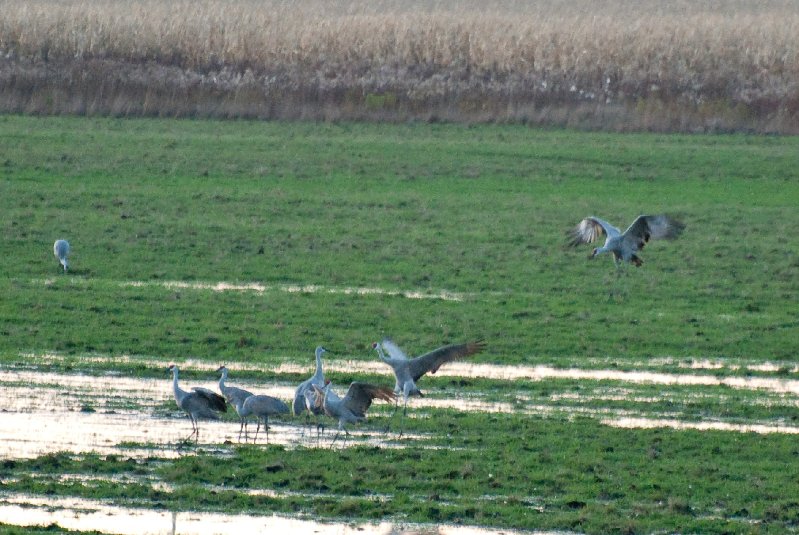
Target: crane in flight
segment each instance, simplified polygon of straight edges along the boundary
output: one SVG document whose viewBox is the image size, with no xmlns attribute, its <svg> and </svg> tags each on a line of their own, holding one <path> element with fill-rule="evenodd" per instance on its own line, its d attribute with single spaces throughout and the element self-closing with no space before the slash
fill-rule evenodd
<svg viewBox="0 0 799 535">
<path fill-rule="evenodd" d="M 659 215 L 639 215 L 623 233 L 617 228 L 602 219 L 592 216 L 584 219 L 570 231 L 570 238 L 569 245 L 574 246 L 595 242 L 605 234 L 606 238 L 603 246 L 594 248 L 589 258 L 592 259 L 602 253 L 611 252 L 617 266 L 622 262 L 629 262 L 640 268 L 643 261 L 637 254 L 646 244 L 651 239 L 674 239 L 680 235 L 684 229 L 684 224 L 664 214 Z"/>
</svg>

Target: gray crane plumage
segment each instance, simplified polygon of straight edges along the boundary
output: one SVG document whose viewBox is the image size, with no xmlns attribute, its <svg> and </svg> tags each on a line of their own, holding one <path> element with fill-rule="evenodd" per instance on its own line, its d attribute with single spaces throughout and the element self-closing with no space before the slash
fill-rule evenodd
<svg viewBox="0 0 799 535">
<path fill-rule="evenodd" d="M 570 246 L 576 246 L 581 244 L 595 242 L 604 234 L 606 238 L 604 245 L 600 247 L 594 248 L 589 258 L 593 258 L 604 252 L 611 252 L 616 263 L 627 261 L 638 267 L 642 265 L 643 261 L 637 254 L 646 244 L 651 239 L 676 239 L 684 229 L 684 224 L 664 214 L 659 215 L 640 215 L 635 220 L 623 233 L 617 228 L 602 219 L 593 216 L 583 219 L 575 228 L 570 231 Z"/>
<path fill-rule="evenodd" d="M 358 423 L 366 420 L 366 413 L 375 399 L 391 402 L 397 398 L 390 388 L 362 382 L 352 382 L 345 396 L 341 399 L 332 389 L 332 383 L 328 382 L 323 389 L 316 385 L 312 385 L 318 400 L 321 396 L 321 405 L 326 415 L 338 420 L 338 431 L 331 444 L 336 440 L 342 430 L 349 435 L 345 425 Z"/>
<path fill-rule="evenodd" d="M 388 338 L 384 338 L 381 342 L 373 344 L 373 348 L 377 351 L 380 359 L 391 367 L 394 373 L 396 380 L 394 391 L 397 395 L 402 394 L 405 406 L 404 412 L 406 412 L 408 397 L 415 395 L 423 396 L 416 383 L 426 373 L 434 374 L 440 367 L 448 362 L 465 358 L 478 353 L 484 349 L 485 343 L 481 340 L 460 344 L 454 344 L 441 347 L 415 358 L 410 358 L 392 341 Z M 383 351 L 388 353 L 387 357 Z"/>
<path fill-rule="evenodd" d="M 225 384 L 228 374 L 228 370 L 224 365 L 217 369 L 221 376 L 218 385 L 220 391 L 229 404 L 233 406 L 240 420 L 239 441 L 241 438 L 242 430 L 246 435 L 247 421 L 246 416 L 242 414 L 242 408 L 246 399 L 253 395 L 253 393 L 242 388 L 228 386 Z"/>
<path fill-rule="evenodd" d="M 70 247 L 69 242 L 63 239 L 59 239 L 54 242 L 53 250 L 55 255 L 63 267 L 63 271 L 66 272 L 68 268 L 68 256 L 70 251 Z"/>
<path fill-rule="evenodd" d="M 321 414 L 321 409 L 313 410 L 306 402 L 305 393 L 309 392 L 313 393 L 312 384 L 323 388 L 325 384 L 322 361 L 322 355 L 329 351 L 322 346 L 318 346 L 315 351 L 316 365 L 315 373 L 308 379 L 300 384 L 295 391 L 295 394 L 292 406 L 293 414 L 296 416 L 306 411 L 306 416 L 310 412 L 317 415 Z"/>
<path fill-rule="evenodd" d="M 178 407 L 189 415 L 192 425 L 192 432 L 187 438 L 194 436 L 196 441 L 199 436 L 199 431 L 197 420 L 202 418 L 219 420 L 218 412 L 226 412 L 227 409 L 225 399 L 221 396 L 208 389 L 200 387 L 193 387 L 192 391 L 188 392 L 182 389 L 178 385 L 178 367 L 173 364 L 168 369 L 173 373 L 173 390 L 175 399 Z"/>
<path fill-rule="evenodd" d="M 255 442 L 262 420 L 267 438 L 267 445 L 269 441 L 269 435 L 268 418 L 273 415 L 290 413 L 290 409 L 288 405 L 279 399 L 266 395 L 251 395 L 244 400 L 242 407 L 241 416 L 246 417 L 252 415 L 256 416 L 258 420 L 254 441 Z"/>
</svg>

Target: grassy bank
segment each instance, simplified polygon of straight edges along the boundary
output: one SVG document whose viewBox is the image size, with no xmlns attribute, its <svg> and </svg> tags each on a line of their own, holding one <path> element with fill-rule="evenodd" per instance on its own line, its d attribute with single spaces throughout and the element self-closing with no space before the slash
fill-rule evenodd
<svg viewBox="0 0 799 535">
<path fill-rule="evenodd" d="M 235 2 L 215 1 L 105 0 L 89 3 L 72 0 L 65 2 L 0 2 L 4 16 L 0 26 L 0 110 L 39 114 L 77 114 L 131 116 L 408 120 L 472 122 L 520 122 L 612 130 L 797 132 L 799 55 L 795 37 L 799 23 L 796 1 L 672 2 L 608 0 L 587 5 L 580 1 L 498 2 L 316 1 L 298 2 L 244 0 Z"/>
</svg>

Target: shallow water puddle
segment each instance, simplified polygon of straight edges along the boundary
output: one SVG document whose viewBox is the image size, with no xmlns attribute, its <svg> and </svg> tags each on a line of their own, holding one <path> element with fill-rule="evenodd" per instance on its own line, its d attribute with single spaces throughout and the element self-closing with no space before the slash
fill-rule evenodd
<svg viewBox="0 0 799 535">
<path fill-rule="evenodd" d="M 145 379 L 116 376 L 92 376 L 6 370 L 0 373 L 0 429 L 0 454 L 8 458 L 32 457 L 59 451 L 78 453 L 93 451 L 101 454 L 120 453 L 130 456 L 153 456 L 175 457 L 193 449 L 195 444 L 184 444 L 183 440 L 191 433 L 191 424 L 187 416 L 174 405 L 171 380 Z M 336 422 L 326 418 L 319 419 L 327 428 L 319 437 L 315 428 L 307 426 L 305 418 L 270 418 L 269 443 L 291 446 L 328 447 L 335 436 Z M 222 421 L 201 421 L 198 448 L 213 449 L 223 444 L 238 444 L 240 427 L 233 408 L 229 406 L 229 415 Z M 344 433 L 334 445 L 370 444 L 385 447 L 404 447 L 405 443 L 394 443 L 395 436 L 371 429 L 368 424 L 364 426 L 348 426 L 351 436 L 344 441 Z M 293 397 L 294 386 L 257 384 L 245 381 L 237 384 L 258 393 L 269 393 L 287 401 Z M 253 420 L 248 424 L 250 444 L 256 437 L 257 423 Z M 216 382 L 191 382 L 186 389 L 196 385 L 216 389 Z M 123 443 L 148 444 L 147 448 L 120 448 Z M 165 403 L 170 406 L 171 417 L 153 413 L 157 410 L 162 411 Z M 257 437 L 257 444 L 266 444 L 266 436 L 262 428 Z"/>
<path fill-rule="evenodd" d="M 0 456 L 7 458 L 31 458 L 50 453 L 65 451 L 74 453 L 91 452 L 102 454 L 122 454 L 132 457 L 145 457 L 149 456 L 174 457 L 181 455 L 185 450 L 181 448 L 181 440 L 191 432 L 190 421 L 157 419 L 138 414 L 109 414 L 70 412 L 54 412 L 50 413 L 4 413 L 0 419 L 0 434 L 4 439 L 0 443 Z M 213 449 L 228 440 L 236 440 L 236 436 L 217 422 L 201 422 L 200 446 Z M 119 444 L 125 443 L 152 444 L 154 448 L 120 448 Z M 274 442 L 280 433 L 270 433 L 270 442 Z"/>
<path fill-rule="evenodd" d="M 111 453 L 123 453 L 130 456 L 177 456 L 191 449 L 181 442 L 191 433 L 190 420 L 174 405 L 170 378 L 142 379 L 110 374 L 101 376 L 53 373 L 24 370 L 3 370 L 0 374 L 0 437 L 0 453 L 8 458 L 32 457 L 57 451 Z M 681 421 L 679 413 L 659 413 L 656 420 L 639 411 L 602 407 L 602 395 L 595 400 L 600 406 L 586 407 L 579 394 L 561 394 L 550 399 L 555 405 L 532 399 L 519 392 L 512 401 L 485 401 L 461 391 L 446 392 L 444 397 L 413 398 L 409 403 L 409 417 L 425 417 L 424 409 L 443 408 L 469 412 L 512 413 L 536 415 L 580 415 L 599 419 L 608 425 L 620 427 L 653 426 L 702 429 L 697 423 Z M 673 385 L 729 386 L 746 389 L 764 389 L 786 395 L 783 405 L 796 405 L 790 395 L 799 392 L 799 381 L 752 377 L 718 377 L 707 375 L 660 374 L 649 372 L 624 372 L 613 370 L 563 370 L 540 366 L 531 368 L 505 367 L 506 375 L 542 380 L 548 377 L 621 381 Z M 306 427 L 304 418 L 270 419 L 269 443 L 328 447 L 335 433 L 336 423 L 327 417 L 321 419 L 328 431 L 320 439 L 313 428 Z M 239 424 L 232 410 L 225 421 L 201 421 L 199 447 L 213 450 L 221 445 L 238 443 Z M 349 427 L 352 436 L 345 442 L 343 433 L 335 447 L 365 443 L 387 447 L 405 447 L 409 438 L 396 442 L 394 434 L 384 434 L 368 423 Z M 760 421 L 749 424 L 709 422 L 705 428 L 742 432 L 797 433 L 795 427 Z M 294 385 L 230 381 L 257 393 L 267 393 L 288 401 L 293 397 Z M 495 374 L 498 367 L 455 362 L 447 371 L 454 375 L 465 369 L 472 373 Z M 214 367 L 204 363 L 210 380 L 180 382 L 185 389 L 200 385 L 216 390 Z M 623 389 L 608 400 L 654 402 L 655 398 L 643 397 L 636 399 Z M 387 415 L 392 408 L 381 401 L 371 413 Z M 261 431 L 257 442 L 264 444 L 267 436 Z M 249 426 L 251 439 L 255 428 L 253 421 Z M 125 443 L 133 444 L 132 450 L 119 446 Z M 341 394 L 346 386 L 336 384 L 336 388 Z M 368 363 L 383 368 L 382 362 Z M 164 406 L 169 406 L 169 415 L 164 414 Z M 558 405 L 560 400 L 574 403 Z M 396 417 L 388 425 L 397 425 Z"/>
<path fill-rule="evenodd" d="M 405 290 L 395 290 L 371 287 L 345 287 L 314 285 L 287 284 L 275 285 L 266 285 L 259 283 L 238 283 L 220 282 L 212 283 L 177 281 L 128 281 L 119 283 L 121 286 L 140 287 L 162 287 L 168 289 L 178 289 L 205 290 L 217 292 L 240 291 L 248 291 L 261 294 L 268 292 L 301 293 L 321 293 L 351 295 L 376 295 L 399 296 L 411 299 L 433 299 L 449 301 L 463 301 L 467 294 L 443 290 L 433 291 Z"/>
<path fill-rule="evenodd" d="M 483 378 L 508 381 L 519 380 L 542 381 L 548 379 L 563 379 L 600 381 L 607 380 L 640 384 L 654 384 L 688 386 L 721 386 L 749 390 L 766 390 L 778 393 L 799 394 L 799 380 L 782 378 L 762 377 L 721 376 L 704 374 L 686 374 L 644 371 L 628 371 L 601 369 L 557 368 L 543 365 L 531 366 L 460 362 L 450 362 L 436 372 L 435 377 Z M 324 370 L 346 373 L 367 373 L 385 375 L 387 382 L 393 385 L 394 379 L 388 366 L 377 360 L 360 360 L 327 358 L 324 362 Z M 285 362 L 269 370 L 275 373 L 312 374 L 314 369 L 313 357 L 310 353 L 306 364 Z M 177 363 L 181 369 L 201 370 L 213 372 L 218 368 L 217 364 L 194 360 L 185 360 Z M 236 370 L 263 371 L 262 365 L 237 364 L 229 366 L 231 373 L 230 384 L 238 384 L 234 374 Z M 110 363 L 126 356 L 109 356 L 81 357 L 89 362 Z M 63 356 L 54 354 L 38 355 L 52 361 L 64 360 Z M 776 365 L 764 364 L 747 366 L 752 369 L 760 367 L 769 372 Z M 218 378 L 212 373 L 208 381 L 213 386 Z M 127 357 L 127 361 L 141 363 L 138 359 Z M 346 385 L 335 385 L 343 390 Z M 289 387 L 291 394 L 288 398 L 293 397 L 293 390 Z M 199 386 L 194 382 L 189 386 Z M 185 389 L 183 380 L 180 385 Z"/>
<path fill-rule="evenodd" d="M 799 427 L 773 424 L 742 424 L 714 421 L 693 422 L 671 419 L 634 418 L 627 417 L 623 418 L 605 418 L 600 421 L 604 424 L 615 427 L 634 429 L 670 428 L 681 430 L 692 430 L 707 431 L 712 430 L 745 433 L 752 432 L 762 434 L 776 433 L 787 434 L 799 434 Z"/>
<path fill-rule="evenodd" d="M 20 526 L 46 526 L 54 524 L 67 529 L 93 530 L 120 535 L 209 535 L 221 533 L 242 533 L 253 534 L 296 533 L 389 535 L 410 533 L 435 535 L 493 535 L 522 533 L 510 530 L 493 530 L 488 528 L 439 525 L 380 523 L 376 524 L 345 522 L 322 522 L 272 515 L 225 514 L 197 512 L 172 512 L 114 506 L 98 501 L 69 498 L 45 498 L 34 496 L 13 494 L 0 497 L 0 522 Z M 563 535 L 565 532 L 523 532 L 533 535 Z"/>
<path fill-rule="evenodd" d="M 643 367 L 654 366 L 658 367 L 667 366 L 674 366 L 685 369 L 702 370 L 723 370 L 725 369 L 733 371 L 744 370 L 754 372 L 774 373 L 778 372 L 795 373 L 799 372 L 799 365 L 787 363 L 774 363 L 770 362 L 750 363 L 743 364 L 724 360 L 698 359 L 677 359 L 670 357 L 651 359 L 645 362 L 638 362 L 633 365 Z"/>
<path fill-rule="evenodd" d="M 8 390 L 0 396 L 0 410 L 25 410 L 42 404 L 40 397 L 50 391 L 49 397 L 46 401 L 47 405 L 68 405 L 74 408 L 81 408 L 75 402 L 88 397 L 94 398 L 95 402 L 99 404 L 106 400 L 114 400 L 127 399 L 139 406 L 150 406 L 159 405 L 165 401 L 173 399 L 171 374 L 161 379 L 125 377 L 117 374 L 110 374 L 97 376 L 80 374 L 48 373 L 24 370 L 3 370 L 0 374 L 0 383 Z M 228 380 L 228 384 L 242 387 L 258 394 L 268 394 L 288 402 L 294 396 L 294 387 L 277 383 L 264 384 L 251 381 L 234 381 Z M 218 384 L 214 373 L 209 375 L 209 380 L 202 381 L 191 379 L 179 383 L 184 390 L 190 390 L 195 386 L 201 386 L 216 391 Z M 216 371 L 216 367 L 206 365 L 203 369 Z M 14 391 L 14 388 L 27 388 L 27 392 Z M 24 387 L 14 385 L 30 385 Z"/>
<path fill-rule="evenodd" d="M 0 416 L 0 458 L 30 458 L 62 451 L 77 453 L 119 454 L 136 458 L 154 456 L 172 458 L 201 449 L 209 452 L 227 444 L 267 444 L 263 427 L 255 439 L 255 423 L 249 425 L 249 441 L 238 441 L 238 422 L 201 421 L 199 441 L 183 442 L 192 430 L 188 417 L 167 419 L 147 416 L 140 413 L 114 414 L 71 412 L 36 413 L 9 413 Z M 330 426 L 319 436 L 315 429 L 292 423 L 274 423 L 270 419 L 269 444 L 281 444 L 287 446 L 330 447 L 336 431 Z M 418 435 L 407 437 L 405 443 L 397 443 L 395 434 L 355 427 L 350 429 L 351 436 L 345 439 L 343 432 L 333 446 L 370 445 L 384 447 L 404 447 L 410 438 L 423 438 Z M 125 442 L 134 444 L 132 448 L 124 447 Z M 138 447 L 134 445 L 146 443 L 147 447 Z"/>
</svg>

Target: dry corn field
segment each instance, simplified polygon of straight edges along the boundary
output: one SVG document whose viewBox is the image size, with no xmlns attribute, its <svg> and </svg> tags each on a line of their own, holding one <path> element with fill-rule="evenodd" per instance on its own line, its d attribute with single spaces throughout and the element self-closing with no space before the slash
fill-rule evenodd
<svg viewBox="0 0 799 535">
<path fill-rule="evenodd" d="M 617 130 L 799 132 L 799 1 L 634 0 L 440 1 L 404 0 L 0 0 L 0 110 L 8 112 L 263 118 L 483 121 L 512 121 Z"/>
</svg>

